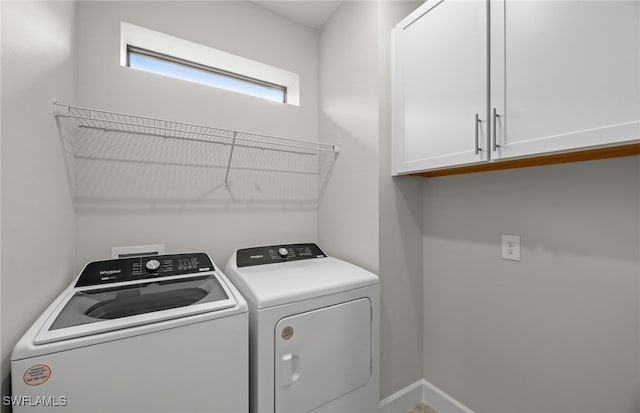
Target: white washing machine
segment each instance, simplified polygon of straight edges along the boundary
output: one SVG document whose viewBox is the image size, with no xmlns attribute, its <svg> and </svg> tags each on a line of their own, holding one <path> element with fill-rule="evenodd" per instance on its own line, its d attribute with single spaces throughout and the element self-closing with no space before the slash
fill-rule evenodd
<svg viewBox="0 0 640 413">
<path fill-rule="evenodd" d="M 246 303 L 242 296 L 204 253 L 194 253 L 101 261 L 88 264 L 70 286 L 64 290 L 37 320 L 16 345 L 11 356 L 12 385 L 14 412 L 58 411 L 71 412 L 248 412 L 248 312 Z"/>
<path fill-rule="evenodd" d="M 262 413 L 345 412 L 376 412 L 379 408 L 379 280 L 376 275 L 352 264 L 327 256 L 314 244 L 295 244 L 238 249 L 228 261 L 225 272 L 247 299 L 250 319 L 250 411 Z"/>
</svg>

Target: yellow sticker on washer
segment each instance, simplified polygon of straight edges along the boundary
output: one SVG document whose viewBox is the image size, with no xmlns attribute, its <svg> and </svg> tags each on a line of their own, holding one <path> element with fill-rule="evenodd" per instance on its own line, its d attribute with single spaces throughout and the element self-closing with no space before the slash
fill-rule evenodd
<svg viewBox="0 0 640 413">
<path fill-rule="evenodd" d="M 51 370 L 49 366 L 43 364 L 39 364 L 33 366 L 26 370 L 23 376 L 23 380 L 27 385 L 34 386 L 40 385 L 48 381 L 51 376 Z"/>
</svg>

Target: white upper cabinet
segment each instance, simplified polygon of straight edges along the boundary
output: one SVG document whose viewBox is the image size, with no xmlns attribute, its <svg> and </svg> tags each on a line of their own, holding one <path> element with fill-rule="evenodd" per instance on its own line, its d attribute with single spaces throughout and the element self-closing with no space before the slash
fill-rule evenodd
<svg viewBox="0 0 640 413">
<path fill-rule="evenodd" d="M 640 142 L 640 1 L 493 0 L 489 1 L 427 0 L 422 6 L 398 24 L 394 30 L 393 79 L 393 175 L 447 168 L 615 145 Z"/>
<path fill-rule="evenodd" d="M 499 146 L 490 158 L 504 159 L 635 141 L 640 137 L 640 1 L 491 1 L 491 103 L 498 116 L 495 120 L 496 139 Z"/>
<path fill-rule="evenodd" d="M 393 169 L 395 174 L 454 165 L 477 163 L 487 160 L 487 42 L 487 7 L 482 2 L 428 1 L 399 24 L 395 31 L 393 99 L 394 103 L 393 124 L 394 131 L 393 154 Z"/>
</svg>

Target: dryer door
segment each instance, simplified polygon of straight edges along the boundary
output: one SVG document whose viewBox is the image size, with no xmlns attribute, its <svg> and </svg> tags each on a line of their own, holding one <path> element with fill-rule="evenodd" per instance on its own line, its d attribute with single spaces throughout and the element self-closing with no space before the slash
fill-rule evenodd
<svg viewBox="0 0 640 413">
<path fill-rule="evenodd" d="M 294 413 L 309 412 L 366 384 L 371 376 L 371 302 L 368 297 L 283 318 L 275 326 L 275 412 L 280 413 L 290 412 Z"/>
</svg>

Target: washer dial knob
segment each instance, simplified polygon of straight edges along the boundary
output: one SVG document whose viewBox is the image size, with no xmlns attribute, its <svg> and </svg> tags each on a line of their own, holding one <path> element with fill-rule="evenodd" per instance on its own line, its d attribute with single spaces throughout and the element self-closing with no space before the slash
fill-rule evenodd
<svg viewBox="0 0 640 413">
<path fill-rule="evenodd" d="M 148 271 L 156 271 L 160 266 L 160 262 L 157 260 L 153 259 L 146 262 L 145 266 Z"/>
<path fill-rule="evenodd" d="M 284 247 L 280 247 L 282 248 L 279 248 L 278 252 L 281 257 L 286 257 L 289 253 L 288 249 Z"/>
</svg>

